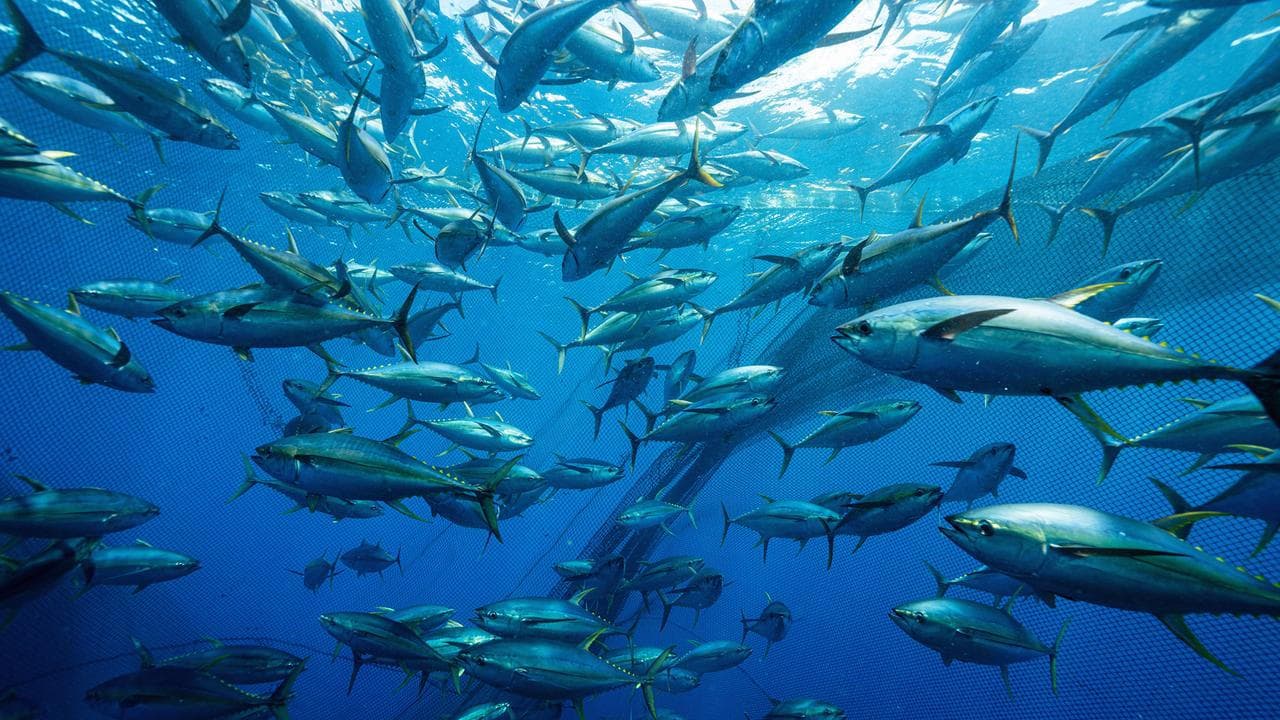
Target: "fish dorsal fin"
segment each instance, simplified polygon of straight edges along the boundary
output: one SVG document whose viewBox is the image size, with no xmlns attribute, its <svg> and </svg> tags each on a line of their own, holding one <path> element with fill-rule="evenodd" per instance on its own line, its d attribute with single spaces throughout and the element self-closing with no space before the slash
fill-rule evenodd
<svg viewBox="0 0 1280 720">
<path fill-rule="evenodd" d="M 923 214 L 928 195 L 927 191 L 922 197 L 918 205 L 913 219 L 908 229 L 915 228 L 923 227 Z"/>
<path fill-rule="evenodd" d="M 217 648 L 223 647 L 224 643 L 218 639 L 210 636 L 203 637 L 212 647 Z"/>
<path fill-rule="evenodd" d="M 767 495 L 759 494 L 759 498 L 760 497 L 768 504 L 772 504 L 776 502 L 775 499 Z"/>
<path fill-rule="evenodd" d="M 624 54 L 629 56 L 635 54 L 636 50 L 634 38 L 629 29 L 625 26 L 621 26 L 622 42 L 624 50 Z"/>
<path fill-rule="evenodd" d="M 140 539 L 135 539 L 134 545 L 138 547 L 150 548 L 154 547 L 151 544 L 139 538 Z"/>
<path fill-rule="evenodd" d="M 817 414 L 828 417 L 833 417 L 839 415 L 839 411 L 831 410 L 822 410 L 817 412 L 819 413 Z"/>
<path fill-rule="evenodd" d="M 292 254 L 300 256 L 300 253 L 296 239 L 290 228 L 286 224 L 286 235 L 288 242 L 288 251 Z"/>
<path fill-rule="evenodd" d="M 25 475 L 17 475 L 13 476 L 27 485 L 35 492 L 40 492 L 49 490 L 50 488 L 41 482 Z"/>
<path fill-rule="evenodd" d="M 176 273 L 165 277 L 159 281 L 159 284 L 164 285 L 170 285 L 180 278 L 182 276 Z"/>
<path fill-rule="evenodd" d="M 1080 287 L 1049 297 L 1049 301 L 1070 309 L 1075 309 L 1079 304 L 1112 288 L 1128 284 L 1124 282 L 1109 282 Z"/>
<path fill-rule="evenodd" d="M 68 295 L 67 312 L 74 315 L 79 316 L 81 315 L 81 308 L 75 295 L 69 292 Z"/>
<path fill-rule="evenodd" d="M 506 422 L 500 412 L 495 410 L 494 415 L 494 417 L 498 420 L 502 422 Z"/>
<path fill-rule="evenodd" d="M 1198 410 L 1202 410 L 1212 404 L 1210 401 L 1195 398 L 1191 398 L 1181 398 L 1181 401 L 1191 405 Z"/>
<path fill-rule="evenodd" d="M 122 342 L 120 337 L 117 331 L 112 327 L 106 327 L 104 330 L 108 336 L 109 336 L 117 342 Z"/>
<path fill-rule="evenodd" d="M 583 589 L 573 596 L 570 601 L 573 604 L 577 606 L 581 606 L 582 600 L 596 588 L 588 587 Z"/>
</svg>

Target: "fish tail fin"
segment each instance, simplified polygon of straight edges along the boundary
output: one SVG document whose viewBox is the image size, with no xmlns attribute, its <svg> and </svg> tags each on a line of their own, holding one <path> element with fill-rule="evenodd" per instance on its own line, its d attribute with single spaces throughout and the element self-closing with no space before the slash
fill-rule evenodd
<svg viewBox="0 0 1280 720">
<path fill-rule="evenodd" d="M 652 430 L 659 416 L 659 413 L 652 411 L 645 405 L 637 399 L 632 402 L 639 410 L 645 418 L 646 426 L 646 433 Z"/>
<path fill-rule="evenodd" d="M 503 277 L 499 276 L 488 289 L 489 289 L 491 295 L 494 302 L 497 303 L 498 301 L 498 291 L 502 278 Z"/>
<path fill-rule="evenodd" d="M 700 119 L 695 127 L 693 145 L 688 166 L 684 174 L 686 178 L 699 181 L 713 188 L 723 188 L 722 184 L 706 172 L 701 162 L 700 153 Z"/>
<path fill-rule="evenodd" d="M 237 490 L 226 502 L 229 503 L 237 499 L 242 496 L 260 482 L 259 481 L 253 469 L 251 461 L 247 455 L 242 455 L 245 473 L 245 477 L 242 483 Z"/>
<path fill-rule="evenodd" d="M 403 576 L 404 572 L 403 567 L 401 560 L 402 552 L 402 547 L 397 549 L 397 553 L 395 559 L 395 563 L 398 568 Z"/>
<path fill-rule="evenodd" d="M 653 690 L 653 683 L 674 651 L 674 647 L 668 647 L 654 660 L 638 684 L 651 720 L 658 720 L 657 708 Z"/>
<path fill-rule="evenodd" d="M 1201 144 L 1207 118 L 1203 115 L 1197 118 L 1173 117 L 1167 118 L 1165 122 L 1181 130 L 1187 134 L 1190 141 L 1194 165 L 1194 173 L 1196 188 L 1199 189 L 1201 170 Z"/>
<path fill-rule="evenodd" d="M 1081 208 L 1082 212 L 1094 218 L 1101 224 L 1103 231 L 1102 258 L 1106 256 L 1118 219 L 1123 212 L 1123 208 L 1115 210 L 1108 210 L 1100 208 Z"/>
<path fill-rule="evenodd" d="M 744 611 L 740 610 L 741 617 L 740 622 L 742 626 L 742 633 L 740 641 L 740 644 L 746 641 L 750 622 L 746 616 Z"/>
<path fill-rule="evenodd" d="M 999 216 L 1005 220 L 1009 227 L 1015 242 L 1020 245 L 1019 232 L 1012 208 L 1012 190 L 1016 173 L 1019 142 L 1020 138 L 1015 138 L 1015 143 L 1011 165 L 1001 202 L 997 210 Z"/>
<path fill-rule="evenodd" d="M 1191 504 L 1169 485 L 1155 478 L 1148 478 L 1171 506 L 1172 515 L 1180 515 L 1194 511 Z M 1168 530 L 1181 539 L 1186 540 L 1190 533 L 1194 520 L 1179 522 L 1172 526 L 1163 526 Z M 1158 525 L 1162 524 L 1157 520 Z"/>
<path fill-rule="evenodd" d="M 625 423 L 619 422 L 630 444 L 631 450 L 630 455 L 632 467 L 634 468 L 638 452 L 642 439 L 634 434 L 626 425 Z"/>
<path fill-rule="evenodd" d="M 1066 213 L 1070 208 L 1069 204 L 1064 204 L 1055 208 L 1055 207 L 1044 203 L 1037 202 L 1033 203 L 1042 210 L 1047 215 L 1049 222 L 1049 226 L 1048 237 L 1044 246 L 1048 247 L 1051 246 L 1060 230 L 1061 225 Z"/>
<path fill-rule="evenodd" d="M 673 602 L 667 600 L 661 589 L 656 592 L 663 609 L 660 625 L 660 631 L 666 628 L 665 626 L 669 620 L 671 612 L 674 606 Z"/>
<path fill-rule="evenodd" d="M 779 480 L 783 477 L 790 464 L 796 449 L 794 445 L 790 444 L 779 435 L 772 431 L 768 431 L 769 435 L 780 445 L 783 453 L 783 459 L 779 475 Z"/>
<path fill-rule="evenodd" d="M 757 147 L 764 138 L 765 137 L 751 119 L 747 119 L 746 124 L 750 133 L 751 137 L 750 143 L 753 148 Z"/>
<path fill-rule="evenodd" d="M 604 411 L 602 408 L 598 408 L 585 401 L 580 400 L 581 404 L 589 410 L 593 417 L 594 421 L 594 426 L 593 439 L 598 439 L 599 433 Z"/>
<path fill-rule="evenodd" d="M 1244 383 L 1251 393 L 1255 395 L 1273 424 L 1280 426 L 1280 349 L 1251 368 L 1251 377 Z"/>
<path fill-rule="evenodd" d="M 1062 625 L 1049 652 L 1049 669 L 1052 693 L 1056 696 L 1058 692 L 1057 661 L 1062 641 L 1071 619 L 1067 618 Z"/>
<path fill-rule="evenodd" d="M 410 314 L 420 288 L 420 284 L 415 284 L 391 321 L 394 329 L 403 344 L 403 350 L 413 362 L 417 363 L 416 347 L 412 339 L 409 324 Z"/>
<path fill-rule="evenodd" d="M 861 186 L 850 184 L 850 188 L 854 190 L 858 194 L 860 203 L 859 220 L 861 221 L 865 215 L 865 207 L 868 196 L 871 191 L 871 186 Z"/>
<path fill-rule="evenodd" d="M 1090 433 L 1099 443 L 1102 449 L 1102 456 L 1097 484 L 1101 484 L 1106 478 L 1119 455 L 1120 451 L 1129 446 L 1129 442 L 1078 395 L 1057 397 L 1057 401 L 1077 418 L 1086 431 Z"/>
<path fill-rule="evenodd" d="M 290 674 L 272 693 L 266 700 L 266 704 L 271 710 L 276 720 L 288 720 L 287 704 L 293 697 L 293 687 L 298 677 L 305 668 L 305 662 L 299 664 Z"/>
<path fill-rule="evenodd" d="M 709 311 L 703 310 L 701 313 L 703 319 L 703 323 L 700 338 L 700 344 L 704 342 L 719 311 L 715 310 Z"/>
<path fill-rule="evenodd" d="M 221 214 L 227 190 L 225 185 L 216 204 L 213 217 L 207 229 L 201 233 L 191 245 L 192 249 L 216 235 L 229 236 L 229 232 L 220 224 Z M 145 222 L 142 213 L 145 208 L 145 204 L 160 186 L 154 186 L 137 199 L 138 206 L 134 209 L 140 222 Z"/>
<path fill-rule="evenodd" d="M 942 597 L 946 595 L 949 587 L 940 571 L 927 561 L 923 561 L 923 563 L 934 579 L 937 589 L 937 597 Z"/>
<path fill-rule="evenodd" d="M 1170 486 L 1155 478 L 1149 478 L 1170 505 L 1174 514 L 1184 513 L 1193 510 L 1191 504 Z"/>
<path fill-rule="evenodd" d="M 1052 131 L 1045 131 L 1025 126 L 1017 125 L 1016 128 L 1036 140 L 1038 144 L 1038 154 L 1037 165 L 1035 173 L 1037 175 L 1043 168 L 1052 150 L 1055 141 L 1058 136 L 1056 132 Z"/>
<path fill-rule="evenodd" d="M 731 518 L 723 501 L 721 504 L 723 524 L 721 543 L 722 547 L 727 538 L 727 534 L 732 523 Z"/>
<path fill-rule="evenodd" d="M 33 26 L 28 19 L 21 11 L 14 0 L 4 0 L 4 4 L 11 23 L 16 31 L 18 36 L 16 45 L 0 64 L 0 76 L 5 75 L 27 63 L 47 50 L 48 46 L 36 32 Z"/>
<path fill-rule="evenodd" d="M 580 318 L 581 326 L 580 339 L 585 338 L 589 325 L 589 320 L 593 310 L 584 306 L 572 298 L 564 297 L 574 308 L 577 312 Z"/>
<path fill-rule="evenodd" d="M 539 334 L 553 346 L 557 353 L 558 373 L 562 373 L 565 362 L 565 358 L 568 346 L 559 342 L 547 334 L 539 331 Z"/>
</svg>

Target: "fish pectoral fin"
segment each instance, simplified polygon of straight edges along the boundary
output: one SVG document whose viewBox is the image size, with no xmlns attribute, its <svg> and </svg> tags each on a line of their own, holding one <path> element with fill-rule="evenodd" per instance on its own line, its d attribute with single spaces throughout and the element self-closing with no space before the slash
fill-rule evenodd
<svg viewBox="0 0 1280 720">
<path fill-rule="evenodd" d="M 260 303 L 253 302 L 237 305 L 229 308 L 223 312 L 222 316 L 227 319 L 241 319 L 255 308 Z"/>
<path fill-rule="evenodd" d="M 964 332 L 980 326 L 985 323 L 1014 311 L 1012 308 L 996 308 L 965 313 L 949 318 L 930 327 L 922 333 L 922 337 L 940 341 L 951 341 Z"/>
<path fill-rule="evenodd" d="M 952 128 L 944 124 L 932 124 L 930 125 L 924 125 L 906 130 L 900 133 L 901 136 L 920 135 L 936 134 L 944 138 L 950 138 L 953 134 Z"/>
<path fill-rule="evenodd" d="M 800 264 L 796 258 L 787 256 L 769 255 L 758 255 L 753 259 L 761 260 L 779 265 L 785 266 L 791 269 L 798 269 Z"/>
<path fill-rule="evenodd" d="M 114 368 L 122 368 L 128 365 L 131 360 L 131 352 L 128 347 L 124 342 L 119 340 L 117 335 L 116 339 L 119 343 L 119 347 L 116 353 L 108 363 L 108 365 Z"/>
<path fill-rule="evenodd" d="M 954 389 L 948 388 L 942 388 L 934 386 L 930 386 L 933 390 L 952 402 L 958 404 L 962 404 L 963 400 L 959 394 Z"/>
<path fill-rule="evenodd" d="M 12 345 L 6 346 L 0 349 L 5 351 L 16 352 L 35 351 L 37 348 L 29 342 L 23 342 Z"/>
<path fill-rule="evenodd" d="M 1083 302 L 1113 288 L 1129 284 L 1125 282 L 1108 282 L 1090 285 L 1072 289 L 1050 297 L 1048 300 L 1069 309 L 1073 309 Z"/>
<path fill-rule="evenodd" d="M 1157 619 L 1180 640 L 1202 657 L 1229 674 L 1239 678 L 1239 674 L 1227 666 L 1210 651 L 1194 634 L 1187 624 L 1184 616 L 1175 614 L 1157 615 Z"/>
<path fill-rule="evenodd" d="M 1087 557 L 1187 557 L 1186 553 L 1175 552 L 1145 548 L 1105 547 L 1078 545 L 1049 544 L 1049 548 L 1059 553 L 1083 558 Z"/>
</svg>

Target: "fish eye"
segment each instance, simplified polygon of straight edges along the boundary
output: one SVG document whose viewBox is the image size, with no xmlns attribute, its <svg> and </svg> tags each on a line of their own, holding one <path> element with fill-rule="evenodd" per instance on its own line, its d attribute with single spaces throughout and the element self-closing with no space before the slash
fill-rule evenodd
<svg viewBox="0 0 1280 720">
<path fill-rule="evenodd" d="M 985 537 L 992 537 L 995 533 L 994 527 L 990 522 L 983 520 L 978 525 L 978 529 L 981 535 Z"/>
<path fill-rule="evenodd" d="M 869 322 L 864 320 L 858 323 L 857 328 L 858 333 L 863 336 L 870 336 L 874 330 Z"/>
<path fill-rule="evenodd" d="M 1124 268 L 1120 273 L 1120 279 L 1128 279 L 1132 274 L 1132 270 L 1128 268 Z"/>
<path fill-rule="evenodd" d="M 916 613 L 914 617 L 915 621 L 919 624 L 923 624 L 926 620 L 926 617 L 924 613 Z"/>
<path fill-rule="evenodd" d="M 924 495 L 924 490 L 922 489 L 917 489 L 914 493 L 915 497 L 920 497 Z"/>
</svg>

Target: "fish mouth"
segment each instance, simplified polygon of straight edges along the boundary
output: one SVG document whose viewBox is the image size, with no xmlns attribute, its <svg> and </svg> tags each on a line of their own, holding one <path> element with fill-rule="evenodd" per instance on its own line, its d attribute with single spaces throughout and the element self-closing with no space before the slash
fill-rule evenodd
<svg viewBox="0 0 1280 720">
<path fill-rule="evenodd" d="M 168 318 L 163 317 L 159 318 L 151 319 L 151 323 L 156 326 L 167 330 L 172 331 L 174 327 L 172 320 Z"/>
<path fill-rule="evenodd" d="M 967 533 L 963 526 L 956 519 L 957 515 L 943 517 L 947 525 L 939 527 L 939 530 L 945 537 L 958 545 L 964 545 L 967 540 Z"/>
</svg>

